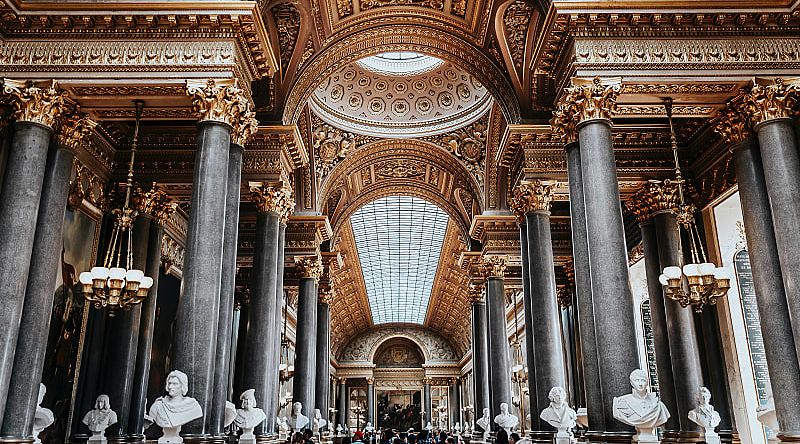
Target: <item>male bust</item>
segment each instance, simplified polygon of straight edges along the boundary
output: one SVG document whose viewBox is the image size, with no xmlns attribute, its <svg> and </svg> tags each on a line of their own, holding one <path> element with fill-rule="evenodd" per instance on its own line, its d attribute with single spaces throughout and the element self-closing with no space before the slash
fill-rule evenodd
<svg viewBox="0 0 800 444">
<path fill-rule="evenodd" d="M 703 427 L 707 442 L 719 442 L 719 435 L 714 431 L 721 421 L 720 415 L 710 403 L 711 397 L 710 391 L 705 387 L 700 387 L 696 399 L 698 405 L 688 413 L 688 418 L 693 422 Z"/>
<path fill-rule="evenodd" d="M 42 407 L 42 403 L 46 394 L 46 388 L 44 384 L 40 383 L 40 389 L 39 389 L 37 406 L 35 411 L 33 429 L 34 443 L 39 444 L 41 443 L 39 435 L 43 430 L 54 423 L 54 413 L 49 409 Z"/>
<path fill-rule="evenodd" d="M 577 414 L 566 402 L 566 392 L 563 387 L 552 387 L 548 395 L 550 402 L 549 406 L 540 412 L 540 418 L 558 430 L 557 437 L 567 437 L 572 436 L 572 429 L 576 426 Z"/>
<path fill-rule="evenodd" d="M 94 409 L 86 413 L 82 420 L 92 433 L 92 435 L 88 440 L 90 443 L 95 442 L 106 442 L 104 431 L 110 426 L 118 422 L 117 414 L 110 408 L 110 400 L 108 395 L 102 394 L 96 398 Z"/>
<path fill-rule="evenodd" d="M 254 393 L 255 389 L 249 389 L 240 394 L 241 408 L 236 410 L 236 417 L 234 420 L 235 425 L 243 431 L 242 438 L 248 439 L 251 438 L 254 440 L 253 429 L 266 419 L 266 415 L 263 410 L 257 407 L 256 401 Z"/>
<path fill-rule="evenodd" d="M 309 423 L 309 418 L 302 414 L 302 410 L 303 406 L 301 402 L 296 402 L 293 404 L 292 415 L 288 422 L 291 429 L 296 432 L 301 431 L 306 428 Z"/>
<path fill-rule="evenodd" d="M 178 370 L 174 370 L 167 375 L 165 388 L 168 395 L 157 398 L 149 411 L 149 415 L 155 423 L 163 429 L 164 435 L 159 439 L 159 443 L 182 443 L 183 441 L 178 434 L 181 426 L 191 421 L 203 417 L 202 409 L 198 402 L 193 398 L 185 396 L 188 392 L 188 378 L 186 374 Z"/>
<path fill-rule="evenodd" d="M 666 407 L 654 393 L 650 392 L 646 373 L 640 369 L 636 369 L 629 375 L 633 393 L 613 398 L 613 417 L 623 423 L 636 427 L 637 435 L 633 439 L 641 442 L 659 442 L 655 432 L 655 428 L 666 423 L 670 416 Z"/>
<path fill-rule="evenodd" d="M 518 424 L 520 420 L 514 415 L 509 413 L 507 403 L 500 403 L 500 414 L 496 415 L 494 419 L 494 422 L 508 433 L 510 434 Z"/>
</svg>

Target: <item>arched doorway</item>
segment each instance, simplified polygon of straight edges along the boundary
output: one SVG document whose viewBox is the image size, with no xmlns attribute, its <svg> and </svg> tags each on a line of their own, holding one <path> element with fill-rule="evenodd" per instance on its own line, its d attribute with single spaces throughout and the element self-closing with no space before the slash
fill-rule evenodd
<svg viewBox="0 0 800 444">
<path fill-rule="evenodd" d="M 422 425 L 422 391 L 416 387 L 404 387 L 400 380 L 417 380 L 424 373 L 422 366 L 424 362 L 424 357 L 420 347 L 408 338 L 396 337 L 388 340 L 381 344 L 375 354 L 374 363 L 375 367 L 374 374 L 376 382 L 380 382 L 376 391 L 377 405 L 376 426 L 380 429 L 392 429 L 403 431 L 410 429 L 420 429 Z M 396 382 L 394 387 L 390 381 Z"/>
</svg>

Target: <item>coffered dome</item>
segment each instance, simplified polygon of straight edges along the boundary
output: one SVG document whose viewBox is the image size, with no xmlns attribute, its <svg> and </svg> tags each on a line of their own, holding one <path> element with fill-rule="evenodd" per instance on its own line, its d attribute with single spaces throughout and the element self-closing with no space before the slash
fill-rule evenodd
<svg viewBox="0 0 800 444">
<path fill-rule="evenodd" d="M 365 58 L 345 66 L 333 74 L 314 91 L 310 103 L 315 113 L 328 123 L 358 133 L 380 137 L 408 138 L 443 133 L 473 122 L 488 110 L 492 102 L 491 96 L 482 84 L 452 63 L 429 56 L 414 53 L 405 52 L 382 54 Z"/>
</svg>

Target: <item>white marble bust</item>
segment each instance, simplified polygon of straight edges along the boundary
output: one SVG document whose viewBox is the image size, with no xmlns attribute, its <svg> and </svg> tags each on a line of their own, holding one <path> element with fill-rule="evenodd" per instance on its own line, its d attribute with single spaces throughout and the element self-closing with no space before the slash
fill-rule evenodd
<svg viewBox="0 0 800 444">
<path fill-rule="evenodd" d="M 254 394 L 254 389 L 250 389 L 243 392 L 240 396 L 241 404 L 241 408 L 236 410 L 236 416 L 234 420 L 235 425 L 243 431 L 239 442 L 255 442 L 255 437 L 252 430 L 266 419 L 266 415 L 263 410 L 257 407 L 256 400 Z M 243 439 L 246 441 L 241 441 Z"/>
<path fill-rule="evenodd" d="M 639 442 L 658 442 L 658 438 L 655 432 L 656 427 L 664 424 L 671 417 L 666 407 L 654 393 L 650 392 L 646 373 L 640 369 L 636 369 L 629 375 L 633 393 L 613 398 L 613 415 L 615 419 L 636 428 L 637 434 L 633 439 Z"/>
<path fill-rule="evenodd" d="M 155 424 L 163 428 L 163 436 L 159 438 L 158 443 L 182 443 L 183 439 L 179 435 L 181 426 L 191 421 L 203 417 L 202 409 L 198 402 L 193 398 L 186 396 L 188 389 L 188 378 L 186 374 L 174 369 L 166 378 L 166 396 L 159 397 L 150 408 L 149 415 Z"/>
<path fill-rule="evenodd" d="M 568 438 L 572 436 L 572 429 L 576 426 L 577 414 L 566 402 L 566 392 L 564 388 L 558 386 L 551 389 L 548 395 L 550 402 L 549 406 L 540 412 L 540 418 L 558 430 L 556 438 Z"/>
<path fill-rule="evenodd" d="M 288 421 L 288 425 L 294 432 L 301 431 L 306 428 L 309 423 L 309 418 L 302 413 L 303 406 L 301 402 L 295 402 L 293 405 L 292 414 Z"/>
<path fill-rule="evenodd" d="M 371 422 L 367 422 L 364 429 L 365 432 L 370 433 L 374 432 L 375 429 L 374 428 Z"/>
<path fill-rule="evenodd" d="M 44 384 L 40 383 L 39 389 L 37 406 L 35 411 L 34 418 L 33 429 L 34 443 L 39 444 L 41 443 L 39 435 L 43 430 L 53 424 L 55 419 L 52 411 L 41 406 L 42 403 L 46 394 L 46 388 Z"/>
<path fill-rule="evenodd" d="M 223 421 L 224 428 L 227 428 L 234 422 L 237 415 L 237 410 L 235 405 L 231 402 L 226 400 L 225 404 L 224 423 Z"/>
<path fill-rule="evenodd" d="M 494 422 L 503 429 L 509 434 L 515 429 L 519 422 L 519 418 L 514 415 L 509 413 L 508 408 L 509 408 L 507 403 L 500 403 L 500 414 L 496 415 L 494 419 Z"/>
<path fill-rule="evenodd" d="M 480 427 L 482 431 L 489 431 L 491 427 L 490 418 L 490 408 L 483 408 L 483 416 L 476 421 L 476 425 Z"/>
<path fill-rule="evenodd" d="M 343 428 L 341 424 L 337 424 L 336 427 L 336 432 L 337 436 L 341 436 L 343 432 Z"/>
<path fill-rule="evenodd" d="M 719 414 L 710 403 L 711 397 L 710 391 L 705 387 L 700 387 L 696 400 L 698 404 L 694 409 L 688 412 L 688 418 L 693 422 L 703 427 L 706 439 L 709 444 L 713 442 L 719 443 L 719 435 L 715 432 L 715 428 L 719 425 L 721 419 Z"/>
<path fill-rule="evenodd" d="M 314 415 L 312 423 L 312 430 L 316 433 L 318 433 L 327 426 L 327 420 L 323 419 L 320 409 L 314 409 Z"/>
<path fill-rule="evenodd" d="M 280 418 L 281 417 L 276 417 L 276 422 L 280 436 L 288 437 L 288 435 L 291 430 L 289 425 L 288 420 L 286 417 Z"/>
<path fill-rule="evenodd" d="M 117 415 L 110 407 L 110 400 L 108 395 L 102 394 L 97 397 L 93 410 L 86 413 L 82 420 L 83 424 L 85 424 L 92 433 L 92 435 L 87 442 L 94 443 L 104 443 L 107 441 L 104 433 L 107 428 L 118 421 Z"/>
</svg>

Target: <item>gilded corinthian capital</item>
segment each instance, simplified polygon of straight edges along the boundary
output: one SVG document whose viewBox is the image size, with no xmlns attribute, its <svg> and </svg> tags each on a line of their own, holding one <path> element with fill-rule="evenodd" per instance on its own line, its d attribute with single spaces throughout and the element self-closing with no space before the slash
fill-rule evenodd
<svg viewBox="0 0 800 444">
<path fill-rule="evenodd" d="M 330 281 L 328 285 L 320 288 L 319 287 L 318 294 L 319 303 L 330 305 L 333 301 L 335 299 L 336 291 L 332 281 Z"/>
<path fill-rule="evenodd" d="M 507 265 L 507 258 L 500 256 L 490 256 L 481 258 L 480 267 L 483 276 L 487 279 L 491 277 L 498 278 L 503 278 Z"/>
<path fill-rule="evenodd" d="M 249 101 L 247 103 L 248 110 L 242 114 L 242 116 L 237 125 L 234 125 L 231 135 L 231 142 L 243 147 L 244 147 L 247 141 L 258 132 L 258 121 L 255 117 L 255 112 L 248 109 L 252 107 Z"/>
<path fill-rule="evenodd" d="M 31 122 L 54 128 L 58 117 L 64 112 L 66 104 L 66 93 L 60 90 L 54 80 L 46 87 L 36 86 L 32 81 L 22 81 L 10 79 L 3 79 L 3 93 L 12 97 L 15 108 L 14 118 L 19 122 Z"/>
<path fill-rule="evenodd" d="M 305 257 L 295 258 L 295 266 L 301 278 L 312 278 L 318 281 L 321 277 L 323 272 L 323 266 L 321 260 L 315 256 L 307 256 Z"/>
<path fill-rule="evenodd" d="M 138 187 L 134 190 L 132 198 L 132 203 L 135 209 L 141 214 L 146 214 L 151 216 L 158 225 L 164 225 L 175 210 L 177 204 L 170 198 L 161 186 L 154 182 L 149 190 L 145 191 Z"/>
<path fill-rule="evenodd" d="M 618 79 L 604 81 L 596 76 L 593 80 L 576 78 L 572 79 L 572 86 L 565 89 L 565 94 L 558 106 L 567 115 L 571 115 L 573 121 L 577 124 L 592 120 L 610 120 L 617 108 L 616 102 L 621 90 L 621 84 Z M 569 129 L 563 128 L 564 133 Z"/>
<path fill-rule="evenodd" d="M 470 282 L 468 287 L 467 300 L 472 304 L 477 304 L 483 302 L 483 290 L 484 286 L 482 283 L 474 282 Z"/>
<path fill-rule="evenodd" d="M 259 212 L 269 213 L 270 212 L 278 214 L 284 224 L 294 209 L 295 203 L 292 197 L 292 191 L 290 187 L 283 183 L 274 185 L 250 186 L 250 193 L 251 201 L 256 204 Z"/>
<path fill-rule="evenodd" d="M 785 80 L 780 78 L 771 81 L 755 78 L 750 92 L 744 96 L 743 109 L 748 115 L 753 126 L 772 120 L 790 118 L 792 109 L 797 103 L 800 90 L 800 79 Z"/>
<path fill-rule="evenodd" d="M 511 203 L 512 208 L 519 218 L 524 218 L 525 214 L 536 211 L 550 212 L 553 196 L 552 183 L 536 179 L 531 181 L 521 181 L 519 185 L 514 188 Z"/>
<path fill-rule="evenodd" d="M 209 79 L 205 82 L 186 81 L 187 94 L 192 97 L 193 109 L 197 114 L 200 122 L 211 121 L 222 123 L 231 126 L 233 137 L 237 137 L 236 143 L 252 135 L 251 129 L 253 124 L 254 116 L 252 109 L 252 103 L 239 86 L 237 80 L 219 80 Z"/>
<path fill-rule="evenodd" d="M 748 116 L 745 110 L 743 110 L 743 103 L 739 101 L 728 102 L 725 109 L 720 112 L 714 120 L 714 131 L 720 135 L 725 142 L 732 144 L 740 143 L 752 137 L 752 133 Z"/>
<path fill-rule="evenodd" d="M 73 151 L 77 150 L 87 142 L 91 134 L 97 123 L 89 118 L 83 113 L 78 111 L 62 116 L 60 126 L 56 134 L 56 138 L 59 144 Z"/>
<path fill-rule="evenodd" d="M 664 211 L 676 211 L 680 203 L 680 197 L 678 187 L 675 181 L 667 180 L 663 181 L 655 180 L 650 180 L 647 184 L 643 185 L 639 190 L 625 202 L 626 207 L 634 214 L 638 222 L 642 223 L 651 220 L 658 213 Z"/>
<path fill-rule="evenodd" d="M 561 102 L 553 112 L 553 116 L 549 123 L 550 123 L 553 133 L 560 137 L 565 144 L 572 143 L 578 141 L 578 132 L 576 126 L 575 115 L 574 111 L 569 103 Z"/>
</svg>

